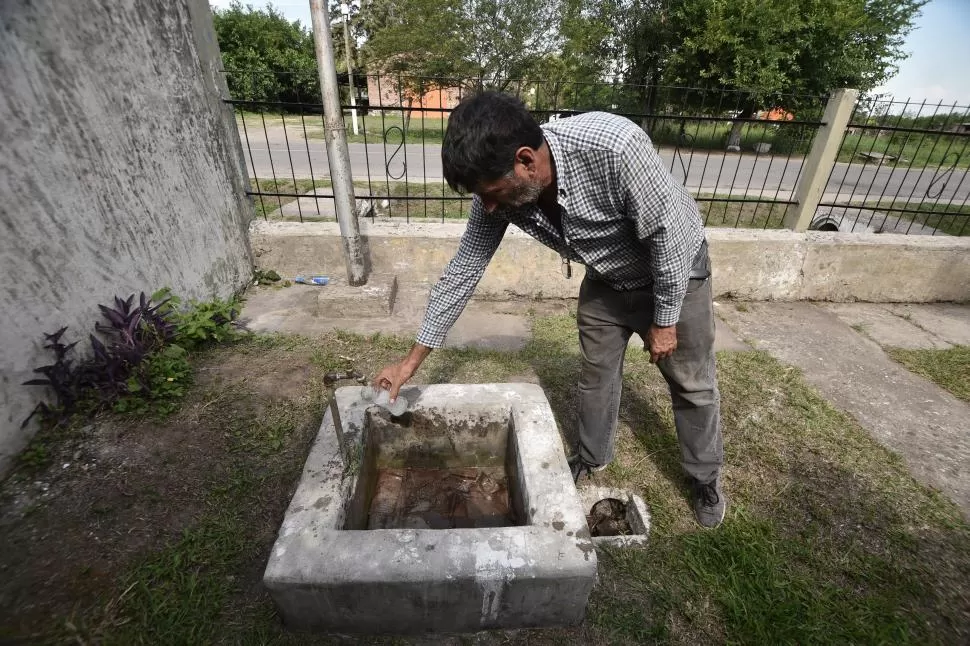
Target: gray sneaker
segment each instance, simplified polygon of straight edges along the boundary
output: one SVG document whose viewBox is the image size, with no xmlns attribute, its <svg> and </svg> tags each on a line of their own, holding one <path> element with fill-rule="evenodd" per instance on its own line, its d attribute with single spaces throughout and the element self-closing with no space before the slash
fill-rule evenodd
<svg viewBox="0 0 970 646">
<path fill-rule="evenodd" d="M 719 478 L 709 483 L 701 483 L 691 477 L 691 496 L 693 509 L 697 523 L 706 528 L 715 528 L 721 524 L 725 516 L 727 500 L 722 491 Z"/>
</svg>

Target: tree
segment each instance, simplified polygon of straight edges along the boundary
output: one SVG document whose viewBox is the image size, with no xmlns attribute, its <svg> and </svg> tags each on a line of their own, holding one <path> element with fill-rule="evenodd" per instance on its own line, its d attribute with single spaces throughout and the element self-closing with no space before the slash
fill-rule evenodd
<svg viewBox="0 0 970 646">
<path fill-rule="evenodd" d="M 347 72 L 346 39 L 344 33 L 344 19 L 348 20 L 348 26 L 350 33 L 350 58 L 354 74 L 366 74 L 366 68 L 363 64 L 359 43 L 365 36 L 359 4 L 347 3 L 350 11 L 349 17 L 343 14 L 341 8 L 342 3 L 337 0 L 329 0 L 328 5 L 329 14 L 331 19 L 331 37 L 334 49 L 335 67 L 339 75 Z"/>
<path fill-rule="evenodd" d="M 617 75 L 622 51 L 621 33 L 615 28 L 625 14 L 625 3 L 621 0 L 564 0 L 560 28 L 562 39 L 561 51 L 558 58 L 562 63 L 565 76 L 572 81 L 595 82 L 613 78 Z"/>
<path fill-rule="evenodd" d="M 465 29 L 460 0 L 372 0 L 366 4 L 363 20 L 363 29 L 367 39 L 363 55 L 376 71 L 402 73 L 416 76 L 441 77 L 467 73 L 467 67 L 462 66 L 467 52 L 467 43 L 462 40 Z"/>
<path fill-rule="evenodd" d="M 821 95 L 840 87 L 852 87 L 865 92 L 879 85 L 896 73 L 898 61 L 906 57 L 901 46 L 926 0 L 728 0 L 635 0 L 635 9 L 646 12 L 644 24 L 661 24 L 665 35 L 662 46 L 650 41 L 650 30 L 631 28 L 626 31 L 625 43 L 629 70 L 638 74 L 647 69 L 657 70 L 655 78 L 667 84 L 736 91 L 733 104 L 742 117 L 752 115 L 759 109 L 769 107 L 798 110 L 806 95 Z M 740 122 L 735 123 L 728 145 L 736 144 L 740 139 Z"/>
<path fill-rule="evenodd" d="M 537 71 L 546 59 L 557 51 L 561 43 L 559 28 L 559 12 L 562 0 L 372 0 L 365 7 L 366 54 L 369 61 L 384 71 L 405 72 L 410 75 L 424 77 L 474 77 L 479 85 L 506 89 L 509 79 L 523 78 Z"/>
<path fill-rule="evenodd" d="M 559 0 L 464 0 L 465 25 L 469 28 L 466 35 L 470 50 L 470 60 L 473 72 L 483 85 L 505 90 L 508 79 L 525 79 L 539 69 L 544 62 L 560 50 L 562 43 L 560 20 L 562 4 Z"/>
<path fill-rule="evenodd" d="M 270 4 L 265 10 L 256 10 L 235 0 L 227 9 L 213 11 L 214 25 L 220 47 L 230 93 L 234 98 L 253 101 L 307 102 L 319 98 L 319 86 L 312 34 L 297 21 L 289 22 Z"/>
</svg>

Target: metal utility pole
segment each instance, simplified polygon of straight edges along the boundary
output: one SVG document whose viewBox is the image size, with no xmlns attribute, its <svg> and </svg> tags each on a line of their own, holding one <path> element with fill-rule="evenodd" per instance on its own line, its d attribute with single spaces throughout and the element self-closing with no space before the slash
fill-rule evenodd
<svg viewBox="0 0 970 646">
<path fill-rule="evenodd" d="M 350 99 L 353 130 L 355 135 L 359 134 L 358 122 L 356 106 L 355 90 L 352 65 L 351 42 L 349 24 L 351 9 L 349 3 L 341 3 L 340 8 L 343 15 L 343 26 L 345 41 L 345 54 L 350 92 Z"/>
<path fill-rule="evenodd" d="M 346 130 L 340 105 L 333 46 L 326 0 L 310 0 L 310 6 L 316 57 L 318 65 L 324 115 L 324 132 L 335 202 L 335 209 L 343 242 L 349 285 L 365 285 L 367 278 L 365 273 L 361 239 L 359 229 Z"/>
</svg>

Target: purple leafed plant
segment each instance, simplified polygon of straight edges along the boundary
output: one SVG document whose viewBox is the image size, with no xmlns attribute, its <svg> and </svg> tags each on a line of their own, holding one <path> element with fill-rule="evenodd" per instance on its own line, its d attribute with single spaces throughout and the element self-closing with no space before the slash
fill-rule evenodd
<svg viewBox="0 0 970 646">
<path fill-rule="evenodd" d="M 53 407 L 45 402 L 40 402 L 23 424 L 25 426 L 33 416 L 39 414 L 46 417 L 55 414 L 55 410 L 74 410 L 81 390 L 80 383 L 80 371 L 76 369 L 74 359 L 70 356 L 77 343 L 65 344 L 60 341 L 68 327 L 64 327 L 53 333 L 44 335 L 46 340 L 44 348 L 53 351 L 55 355 L 55 360 L 53 364 L 37 368 L 33 371 L 45 376 L 27 381 L 24 385 L 49 387 L 54 393 L 56 402 Z"/>
<path fill-rule="evenodd" d="M 81 402 L 92 398 L 96 409 L 112 403 L 132 391 L 134 380 L 140 393 L 151 387 L 138 367 L 149 357 L 174 341 L 177 331 L 175 324 L 169 319 L 170 311 L 163 309 L 168 299 L 155 304 L 142 292 L 136 305 L 132 294 L 126 301 L 115 296 L 114 307 L 99 305 L 104 321 L 96 323 L 95 328 L 105 340 L 90 334 L 91 357 L 78 362 L 71 355 L 77 342 L 66 345 L 60 341 L 67 327 L 52 334 L 44 334 L 47 341 L 44 347 L 55 353 L 55 363 L 34 370 L 45 377 L 26 381 L 25 385 L 49 387 L 56 397 L 53 405 L 42 401 L 25 421 L 24 426 L 35 414 L 59 422 L 74 413 Z"/>
</svg>

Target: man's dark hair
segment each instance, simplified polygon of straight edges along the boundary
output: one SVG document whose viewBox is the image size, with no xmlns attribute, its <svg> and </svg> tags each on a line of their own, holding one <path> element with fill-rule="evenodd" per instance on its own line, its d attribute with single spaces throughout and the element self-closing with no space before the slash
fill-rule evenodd
<svg viewBox="0 0 970 646">
<path fill-rule="evenodd" d="M 453 190 L 462 193 L 473 192 L 481 182 L 490 182 L 505 176 L 513 169 L 515 152 L 524 145 L 537 150 L 543 143 L 542 131 L 521 100 L 513 96 L 497 92 L 484 92 L 463 101 L 450 115 L 442 147 L 442 154 L 444 177 Z"/>
</svg>

